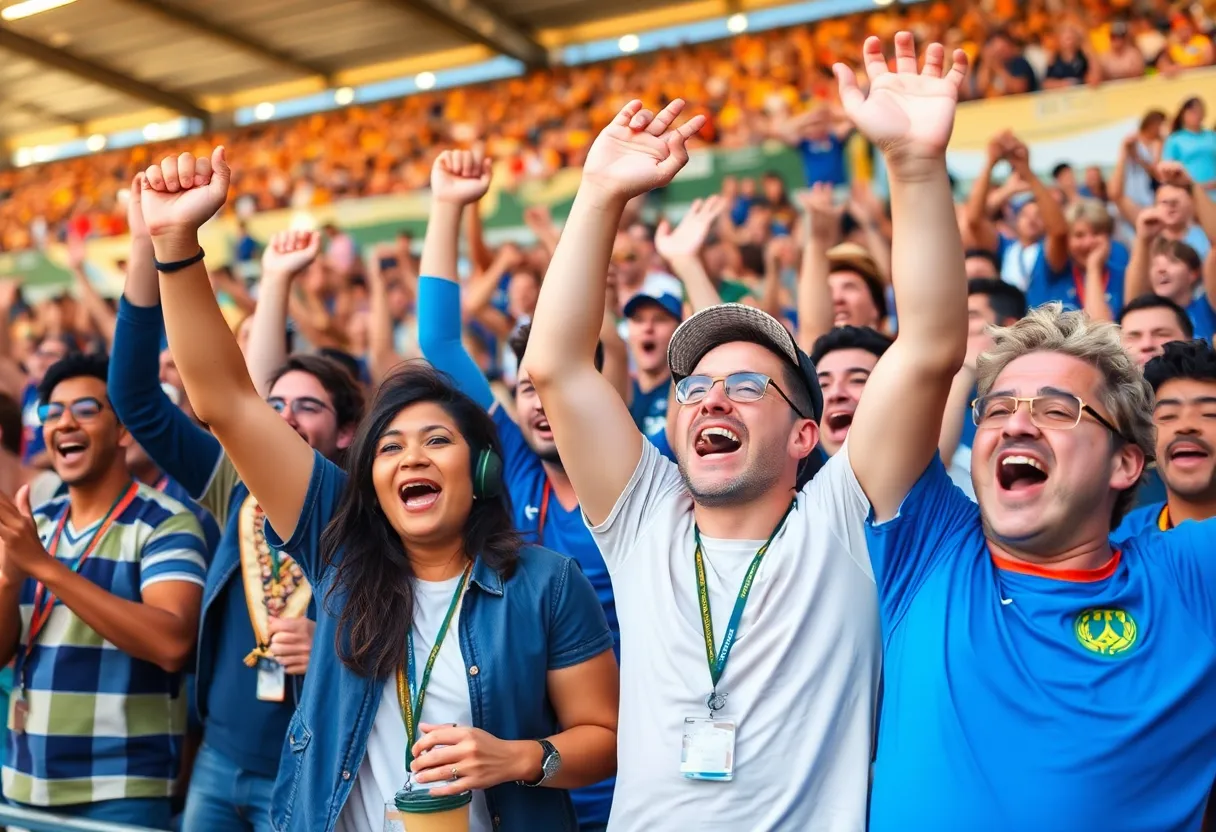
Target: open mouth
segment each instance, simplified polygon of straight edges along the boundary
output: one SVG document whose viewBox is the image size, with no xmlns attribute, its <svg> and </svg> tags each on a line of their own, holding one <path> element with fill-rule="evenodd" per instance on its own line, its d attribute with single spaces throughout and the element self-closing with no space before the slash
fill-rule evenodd
<svg viewBox="0 0 1216 832">
<path fill-rule="evenodd" d="M 1027 455 L 1011 453 L 999 459 L 997 465 L 997 485 L 1004 491 L 1016 494 L 1026 494 L 1031 493 L 1042 487 L 1048 479 L 1045 463 Z"/>
<path fill-rule="evenodd" d="M 847 433 L 853 422 L 854 412 L 850 411 L 839 411 L 825 416 L 824 420 L 824 424 L 828 432 L 835 437 L 843 438 Z"/>
<path fill-rule="evenodd" d="M 60 458 L 66 462 L 72 462 L 81 458 L 87 449 L 87 443 L 76 439 L 68 439 L 58 441 L 55 446 L 56 453 Z"/>
<path fill-rule="evenodd" d="M 547 419 L 542 418 L 533 423 L 533 429 L 535 433 L 545 438 L 552 438 L 552 432 L 550 424 Z"/>
<path fill-rule="evenodd" d="M 1194 442 L 1185 441 L 1172 443 L 1167 452 L 1169 463 L 1184 467 L 1189 467 L 1206 461 L 1211 455 L 1207 449 Z"/>
<path fill-rule="evenodd" d="M 697 435 L 694 444 L 694 450 L 698 456 L 703 457 L 726 455 L 733 453 L 741 448 L 741 441 L 738 434 L 728 428 L 720 426 L 711 426 L 702 429 Z"/>
<path fill-rule="evenodd" d="M 429 480 L 411 480 L 401 485 L 399 489 L 399 496 L 408 511 L 417 512 L 426 511 L 436 503 L 442 490 L 438 484 Z"/>
</svg>

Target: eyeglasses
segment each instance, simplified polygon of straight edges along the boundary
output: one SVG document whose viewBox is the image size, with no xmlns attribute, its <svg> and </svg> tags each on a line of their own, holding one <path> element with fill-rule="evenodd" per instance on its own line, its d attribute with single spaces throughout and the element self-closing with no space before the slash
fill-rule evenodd
<svg viewBox="0 0 1216 832">
<path fill-rule="evenodd" d="M 37 412 L 40 423 L 44 425 L 50 424 L 58 421 L 66 411 L 70 411 L 74 419 L 81 421 L 87 421 L 97 417 L 105 408 L 104 402 L 92 397 L 84 397 L 65 404 L 61 402 L 52 402 L 38 405 Z"/>
<path fill-rule="evenodd" d="M 986 429 L 998 428 L 1005 424 L 1023 402 L 1028 405 L 1031 422 L 1040 429 L 1073 430 L 1079 423 L 1083 414 L 1088 414 L 1096 421 L 1117 436 L 1131 442 L 1119 429 L 1076 395 L 1063 393 L 1050 393 L 1031 397 L 1019 397 L 1004 395 L 990 395 L 977 398 L 972 403 L 972 417 L 977 428 Z"/>
<path fill-rule="evenodd" d="M 333 411 L 332 407 L 313 397 L 302 397 L 290 400 L 279 397 L 268 398 L 268 404 L 277 412 L 281 414 L 288 410 L 295 416 L 308 415 L 319 415 L 327 411 Z"/>
<path fill-rule="evenodd" d="M 730 400 L 739 403 L 752 403 L 762 399 L 770 385 L 800 417 L 807 418 L 778 385 L 769 377 L 761 373 L 744 371 L 733 373 L 723 377 L 713 377 L 706 375 L 691 375 L 679 380 L 676 385 L 676 401 L 682 405 L 696 404 L 704 399 L 712 388 L 719 382 L 723 383 L 725 393 Z"/>
</svg>

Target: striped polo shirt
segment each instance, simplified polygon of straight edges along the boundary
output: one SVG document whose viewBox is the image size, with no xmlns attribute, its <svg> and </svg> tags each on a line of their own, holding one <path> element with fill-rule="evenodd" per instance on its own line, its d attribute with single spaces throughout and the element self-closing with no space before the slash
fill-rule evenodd
<svg viewBox="0 0 1216 832">
<path fill-rule="evenodd" d="M 105 639 L 57 600 L 31 651 L 28 646 L 36 583 L 28 578 L 22 589 L 20 605 L 22 632 L 15 679 L 25 678 L 28 710 L 24 732 L 14 731 L 13 700 L 8 713 L 8 752 L 3 771 L 3 792 L 7 799 L 34 806 L 58 806 L 127 798 L 171 797 L 180 761 L 187 710 L 181 676 L 127 655 Z M 79 569 L 80 575 L 123 600 L 142 602 L 142 589 L 164 581 L 185 581 L 203 587 L 206 573 L 205 546 L 200 524 L 188 508 L 150 486 L 139 484 L 136 496 L 112 523 Z M 76 529 L 67 521 L 55 556 L 69 567 L 78 561 L 102 520 L 86 529 Z M 61 516 L 70 508 L 66 494 L 37 507 L 33 512 L 42 542 L 48 548 Z"/>
</svg>

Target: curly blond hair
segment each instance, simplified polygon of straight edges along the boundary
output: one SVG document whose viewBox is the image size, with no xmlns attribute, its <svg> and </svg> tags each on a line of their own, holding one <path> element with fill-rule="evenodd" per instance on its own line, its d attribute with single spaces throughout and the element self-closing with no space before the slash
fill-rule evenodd
<svg viewBox="0 0 1216 832">
<path fill-rule="evenodd" d="M 1141 370 L 1122 345 L 1118 326 L 1112 323 L 1094 321 L 1082 312 L 1064 312 L 1061 303 L 1046 304 L 1030 311 L 1026 316 L 1011 326 L 992 328 L 993 344 L 977 361 L 977 391 L 982 396 L 989 392 L 999 374 L 1015 359 L 1034 352 L 1053 352 L 1075 357 L 1095 367 L 1101 374 L 1105 382 L 1099 394 L 1103 406 L 1125 441 L 1131 441 L 1143 451 L 1146 459 L 1153 459 L 1155 447 L 1155 430 L 1152 419 L 1154 395 Z M 1111 525 L 1115 526 L 1134 503 L 1136 487 L 1121 492 L 1114 508 Z"/>
</svg>

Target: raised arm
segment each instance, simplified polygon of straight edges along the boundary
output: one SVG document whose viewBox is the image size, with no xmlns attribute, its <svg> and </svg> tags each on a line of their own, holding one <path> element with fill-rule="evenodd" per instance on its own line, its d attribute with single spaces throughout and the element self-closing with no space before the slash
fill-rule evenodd
<svg viewBox="0 0 1216 832">
<path fill-rule="evenodd" d="M 1008 132 L 995 135 L 989 142 L 985 162 L 973 183 L 971 192 L 966 203 L 964 212 L 969 229 L 978 247 L 997 252 L 999 241 L 998 232 L 990 217 L 989 210 L 989 198 L 991 190 L 992 171 L 996 164 L 1005 157 L 1006 145 L 1009 136 Z"/>
<path fill-rule="evenodd" d="M 806 213 L 807 230 L 799 276 L 797 296 L 798 328 L 797 341 L 801 349 L 809 353 L 817 339 L 831 331 L 834 325 L 834 308 L 829 281 L 830 263 L 827 253 L 839 240 L 841 229 L 841 219 L 845 206 L 836 203 L 831 185 L 827 183 L 814 183 L 809 191 L 800 194 L 799 198 Z"/>
<path fill-rule="evenodd" d="M 1163 183 L 1187 190 L 1191 194 L 1195 221 L 1209 240 L 1216 245 L 1216 204 L 1201 183 L 1195 183 L 1183 165 L 1178 162 L 1160 162 L 1155 170 L 1156 178 Z"/>
<path fill-rule="evenodd" d="M 665 218 L 657 228 L 654 241 L 656 249 L 684 285 L 688 301 L 695 312 L 720 303 L 721 299 L 702 262 L 701 253 L 710 230 L 727 207 L 727 201 L 717 194 L 704 200 L 695 200 L 674 231 Z"/>
<path fill-rule="evenodd" d="M 487 409 L 493 408 L 495 400 L 489 384 L 463 344 L 460 287 L 457 281 L 457 259 L 461 218 L 467 205 L 474 204 L 489 190 L 491 163 L 467 151 L 445 151 L 438 156 L 431 170 L 432 202 L 422 254 L 418 309 L 418 337 L 423 356 L 437 369 L 448 374 L 461 390 Z"/>
<path fill-rule="evenodd" d="M 1153 205 L 1140 211 L 1135 221 L 1135 236 L 1125 272 L 1124 295 L 1124 304 L 1152 291 L 1150 273 L 1152 245 L 1163 229 L 1164 225 L 1159 209 Z"/>
<path fill-rule="evenodd" d="M 704 116 L 695 116 L 679 128 L 671 127 L 685 103 L 677 98 L 656 116 L 635 100 L 626 105 L 590 147 L 584 166 L 583 178 L 541 291 L 532 326 L 525 365 L 544 405 L 563 462 L 587 519 L 595 525 L 605 521 L 638 466 L 644 441 L 617 390 L 595 369 L 594 356 L 604 313 L 605 286 L 612 245 L 627 201 L 635 196 L 667 184 L 687 162 L 686 141 L 704 125 Z"/>
<path fill-rule="evenodd" d="M 260 291 L 251 326 L 246 362 L 248 371 L 261 397 L 268 396 L 271 377 L 287 358 L 286 336 L 289 297 L 294 279 L 315 260 L 320 247 L 320 234 L 315 231 L 286 231 L 275 234 L 263 252 Z"/>
<path fill-rule="evenodd" d="M 182 266 L 200 255 L 198 228 L 224 206 L 231 174 L 221 146 L 209 158 L 182 153 L 146 170 L 142 198 L 143 216 L 151 236 L 160 275 L 161 296 L 169 344 L 197 415 L 211 427 L 236 469 L 265 512 L 275 531 L 286 540 L 293 534 L 304 505 L 314 461 L 313 449 L 259 396 L 248 373 L 243 356 L 219 308 L 202 260 Z"/>
<path fill-rule="evenodd" d="M 131 185 L 128 220 L 131 238 L 126 280 L 118 311 L 107 388 L 115 412 L 128 431 L 157 465 L 196 498 L 203 496 L 222 453 L 219 443 L 211 434 L 201 428 L 166 395 L 159 382 L 159 358 L 162 330 L 162 312 L 152 242 L 143 221 L 141 201 L 143 178 L 140 174 Z"/>
<path fill-rule="evenodd" d="M 68 239 L 68 262 L 74 278 L 77 295 L 89 318 L 97 328 L 108 348 L 112 346 L 115 334 L 116 322 L 115 313 L 93 285 L 86 271 L 85 242 L 83 238 L 74 235 Z"/>
<path fill-rule="evenodd" d="M 1029 150 L 1025 144 L 1017 140 L 1013 140 L 1013 147 L 1008 156 L 1013 170 L 1029 184 L 1031 192 L 1040 210 L 1045 230 L 1043 245 L 1043 254 L 1047 263 L 1053 272 L 1063 271 L 1068 262 L 1068 242 L 1069 226 L 1060 203 L 1048 188 L 1034 172 L 1030 165 Z"/>
<path fill-rule="evenodd" d="M 937 451 L 944 411 L 954 377 L 964 361 L 967 336 L 967 295 L 963 253 L 945 161 L 945 150 L 952 132 L 959 87 L 965 76 L 967 60 L 962 50 L 955 50 L 952 67 L 945 71 L 943 46 L 931 43 L 925 51 L 923 72 L 917 75 L 917 58 L 912 35 L 903 31 L 895 37 L 896 72 L 889 72 L 878 37 L 868 37 L 862 50 L 871 84 L 868 96 L 859 90 L 854 73 L 842 64 L 835 65 L 842 100 L 859 129 L 884 152 L 889 172 L 893 226 L 893 281 L 900 318 L 900 335 L 874 368 L 853 421 L 848 440 L 849 460 L 880 522 L 891 518 Z"/>
</svg>

